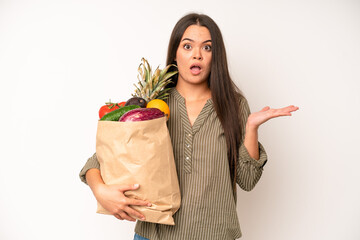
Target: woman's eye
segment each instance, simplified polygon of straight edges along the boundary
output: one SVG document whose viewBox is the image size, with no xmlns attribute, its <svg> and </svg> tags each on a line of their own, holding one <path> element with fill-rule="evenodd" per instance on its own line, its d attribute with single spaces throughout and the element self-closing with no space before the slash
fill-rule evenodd
<svg viewBox="0 0 360 240">
<path fill-rule="evenodd" d="M 192 48 L 191 47 L 189 44 L 185 44 L 184 47 L 184 49 L 188 50 Z"/>
<path fill-rule="evenodd" d="M 204 48 L 206 51 L 211 51 L 211 46 L 209 45 L 205 45 Z"/>
</svg>

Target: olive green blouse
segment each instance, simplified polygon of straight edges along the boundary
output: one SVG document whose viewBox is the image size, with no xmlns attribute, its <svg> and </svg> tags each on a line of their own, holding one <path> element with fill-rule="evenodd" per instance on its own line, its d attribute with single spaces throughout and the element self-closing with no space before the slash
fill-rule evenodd
<svg viewBox="0 0 360 240">
<path fill-rule="evenodd" d="M 230 176 L 226 143 L 224 132 L 213 105 L 212 99 L 208 100 L 192 126 L 189 121 L 185 104 L 185 100 L 175 88 L 172 88 L 167 102 L 171 110 L 168 127 L 171 138 L 181 194 L 181 206 L 174 216 L 175 226 L 137 221 L 135 228 L 136 233 L 151 240 L 196 240 L 200 239 L 219 240 L 233 240 L 241 237 L 241 233 L 236 208 L 237 199 L 233 192 Z M 260 160 L 252 159 L 243 143 L 240 145 L 236 179 L 239 186 L 246 191 L 252 190 L 262 175 L 263 167 L 267 161 L 267 154 L 259 141 L 259 148 Z M 91 168 L 100 168 L 95 153 L 87 162 L 80 173 L 81 180 L 86 184 L 85 173 Z M 250 112 L 248 102 L 244 97 L 240 103 L 240 109 L 245 124 Z M 242 126 L 244 131 L 246 127 Z"/>
</svg>

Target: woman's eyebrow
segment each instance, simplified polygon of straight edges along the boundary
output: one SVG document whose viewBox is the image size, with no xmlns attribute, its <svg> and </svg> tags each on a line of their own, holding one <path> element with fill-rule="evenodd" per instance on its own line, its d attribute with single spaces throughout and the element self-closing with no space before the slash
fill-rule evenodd
<svg viewBox="0 0 360 240">
<path fill-rule="evenodd" d="M 187 40 L 191 42 L 193 42 L 195 41 L 189 38 L 185 38 L 181 41 L 186 41 Z M 202 43 L 212 42 L 211 41 L 211 40 L 207 40 Z"/>
</svg>

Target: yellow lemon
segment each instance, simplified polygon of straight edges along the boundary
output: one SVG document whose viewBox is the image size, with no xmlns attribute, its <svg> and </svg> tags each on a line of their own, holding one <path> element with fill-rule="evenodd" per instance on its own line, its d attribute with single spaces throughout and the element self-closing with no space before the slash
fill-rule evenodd
<svg viewBox="0 0 360 240">
<path fill-rule="evenodd" d="M 158 99 L 154 99 L 152 100 L 147 103 L 146 108 L 156 108 L 162 111 L 167 117 L 168 120 L 170 116 L 170 111 L 169 107 L 166 103 L 165 101 Z"/>
</svg>

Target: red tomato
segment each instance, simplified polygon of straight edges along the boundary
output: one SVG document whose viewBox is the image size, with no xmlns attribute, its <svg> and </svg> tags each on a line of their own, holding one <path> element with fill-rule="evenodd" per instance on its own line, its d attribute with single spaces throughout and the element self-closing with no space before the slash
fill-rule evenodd
<svg viewBox="0 0 360 240">
<path fill-rule="evenodd" d="M 120 106 L 121 107 L 125 106 L 126 102 L 121 102 L 117 104 Z"/>
<path fill-rule="evenodd" d="M 99 117 L 100 119 L 106 114 L 119 108 L 117 105 L 112 103 L 113 104 L 107 104 L 102 106 L 99 111 Z"/>
</svg>

